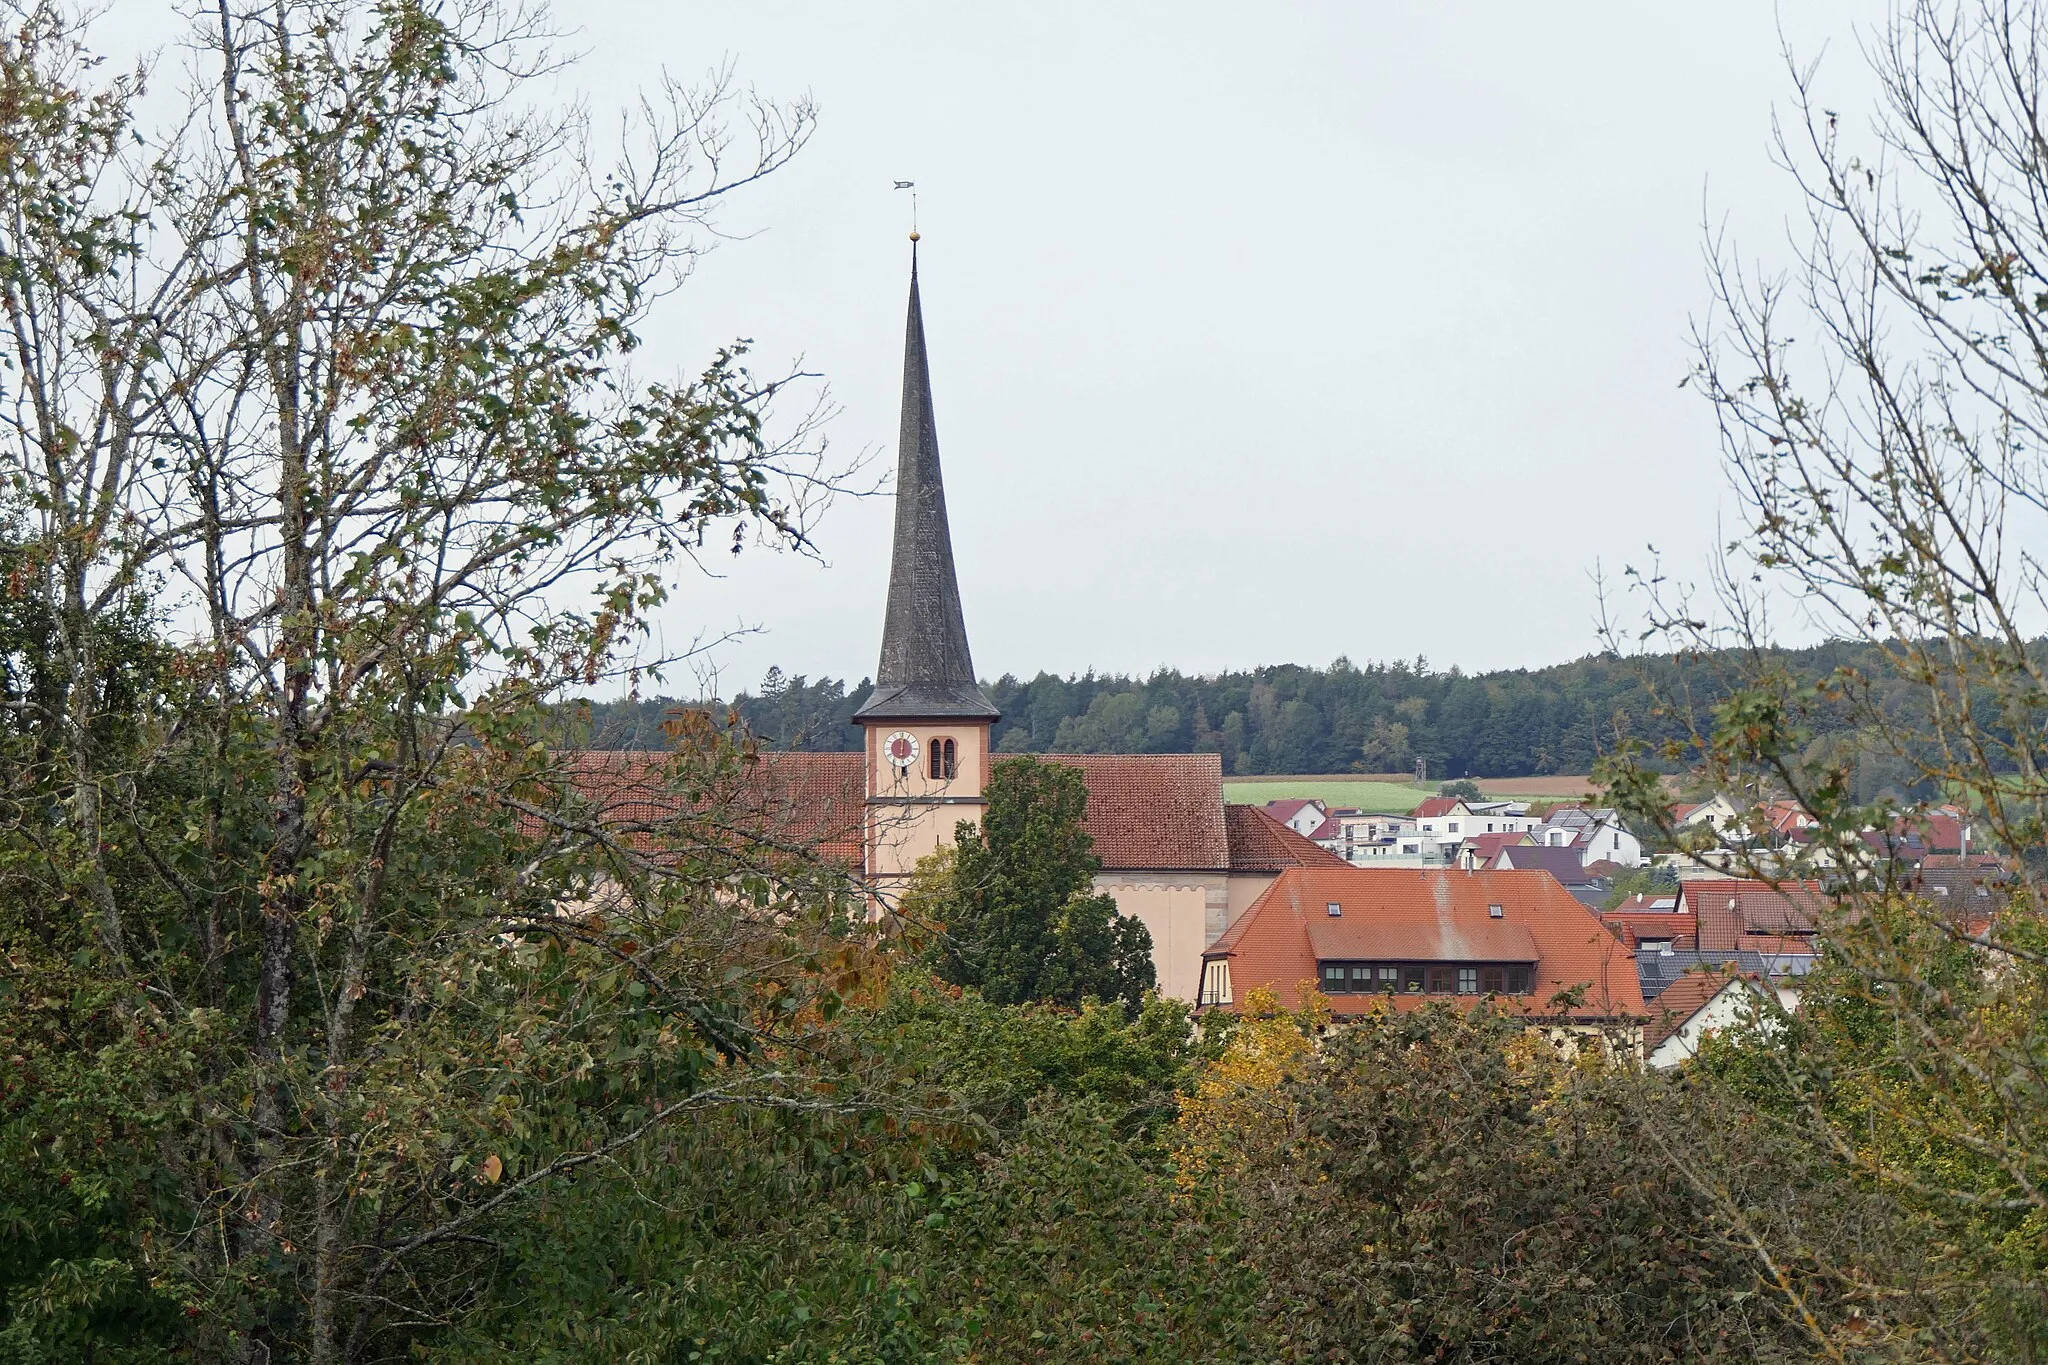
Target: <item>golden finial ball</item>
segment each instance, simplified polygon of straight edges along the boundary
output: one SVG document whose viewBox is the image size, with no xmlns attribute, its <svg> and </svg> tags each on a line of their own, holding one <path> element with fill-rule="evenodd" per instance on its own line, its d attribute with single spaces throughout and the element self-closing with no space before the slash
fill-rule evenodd
<svg viewBox="0 0 2048 1365">
<path fill-rule="evenodd" d="M 913 229 L 909 235 L 909 240 L 915 243 L 921 240 L 920 233 Z"/>
</svg>

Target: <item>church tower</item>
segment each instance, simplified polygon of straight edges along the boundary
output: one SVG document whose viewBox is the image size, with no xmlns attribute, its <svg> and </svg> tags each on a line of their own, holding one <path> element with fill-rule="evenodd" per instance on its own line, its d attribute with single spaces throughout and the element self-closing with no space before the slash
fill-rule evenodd
<svg viewBox="0 0 2048 1365">
<path fill-rule="evenodd" d="M 892 562 L 881 651 L 874 692 L 854 717 L 865 728 L 868 874 L 889 884 L 908 874 L 919 858 L 952 841 L 956 822 L 979 820 L 989 760 L 991 727 L 1000 714 L 978 685 L 971 662 L 950 541 L 928 368 L 914 236 L 906 334 Z"/>
</svg>

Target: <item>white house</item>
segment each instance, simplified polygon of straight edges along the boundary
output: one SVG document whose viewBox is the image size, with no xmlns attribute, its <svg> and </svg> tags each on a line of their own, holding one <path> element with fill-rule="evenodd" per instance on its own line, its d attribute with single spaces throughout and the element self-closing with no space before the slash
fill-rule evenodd
<svg viewBox="0 0 2048 1365">
<path fill-rule="evenodd" d="M 1706 801 L 1697 803 L 1678 803 L 1669 808 L 1674 827 L 1682 829 L 1706 826 L 1718 834 L 1728 833 L 1740 820 L 1740 811 L 1724 796 L 1716 794 Z"/>
<path fill-rule="evenodd" d="M 1691 973 L 1666 986 L 1651 1006 L 1653 1021 L 1645 1033 L 1648 1065 L 1659 1068 L 1674 1067 L 1696 1056 L 1707 1037 L 1716 1032 L 1748 1024 L 1765 1016 L 1772 1002 L 1763 989 L 1743 975 Z"/>
<path fill-rule="evenodd" d="M 1547 820 L 1533 832 L 1538 842 L 1546 846 L 1577 848 L 1585 867 L 1604 860 L 1632 868 L 1643 864 L 1642 843 L 1626 827 L 1614 809 L 1566 806 L 1555 809 Z"/>
<path fill-rule="evenodd" d="M 1529 813 L 1528 803 L 1507 801 L 1466 802 L 1470 815 L 1470 823 L 1463 833 L 1467 835 L 1482 834 L 1527 832 L 1537 829 L 1543 822 Z"/>
<path fill-rule="evenodd" d="M 1328 818 L 1329 812 L 1322 800 L 1311 799 L 1288 799 L 1270 802 L 1264 808 L 1268 815 L 1305 837 L 1312 837 Z"/>
</svg>

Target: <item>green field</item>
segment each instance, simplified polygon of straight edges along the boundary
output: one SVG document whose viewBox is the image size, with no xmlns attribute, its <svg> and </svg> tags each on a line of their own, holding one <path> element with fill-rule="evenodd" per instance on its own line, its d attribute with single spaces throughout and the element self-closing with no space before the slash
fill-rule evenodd
<svg viewBox="0 0 2048 1365">
<path fill-rule="evenodd" d="M 1229 803 L 1262 805 L 1271 801 L 1289 798 L 1315 798 L 1332 807 L 1354 807 L 1371 811 L 1406 813 L 1435 792 L 1436 788 L 1334 777 L 1225 779 L 1224 796 Z M 1523 779 L 1512 794 L 1503 793 L 1499 799 L 1558 802 L 1581 799 L 1583 792 L 1571 790 L 1538 794 L 1518 790 L 1529 781 Z"/>
</svg>

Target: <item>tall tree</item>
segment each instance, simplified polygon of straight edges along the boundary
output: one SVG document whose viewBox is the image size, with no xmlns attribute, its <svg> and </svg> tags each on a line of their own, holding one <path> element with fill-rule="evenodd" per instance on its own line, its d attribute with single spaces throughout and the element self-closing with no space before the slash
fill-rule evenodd
<svg viewBox="0 0 2048 1365">
<path fill-rule="evenodd" d="M 549 748 L 548 695 L 624 669 L 676 562 L 713 542 L 803 544 L 822 469 L 768 434 L 776 383 L 755 380 L 728 347 L 690 378 L 640 384 L 625 369 L 640 324 L 687 273 L 696 229 L 722 197 L 783 165 L 809 136 L 811 109 L 757 100 L 724 76 L 645 99 L 616 153 L 598 151 L 586 121 L 534 101 L 558 63 L 533 14 L 488 0 L 219 0 L 194 22 L 184 111 L 163 125 L 142 119 L 137 79 L 102 74 L 81 17 L 54 3 L 10 5 L 0 37 L 0 348 L 6 355 L 4 485 L 20 501 L 20 544 L 7 583 L 44 639 L 8 741 L 0 935 L 17 988 L 0 1005 L 0 1039 L 34 1084 L 6 1088 L 10 1228 L 28 1227 L 3 1271 L 10 1326 L 28 1333 L 82 1271 L 155 1306 L 129 1315 L 204 1359 L 388 1357 L 460 1310 L 494 1225 L 564 1174 L 711 1104 L 812 1102 L 780 1093 L 757 1044 L 805 1017 L 833 908 L 801 859 L 733 835 L 684 831 L 746 784 L 747 758 L 687 721 L 674 759 L 599 777 L 640 799 L 638 829 L 622 839 L 592 809 L 592 777 Z M 132 626 L 152 622 L 173 637 L 169 666 L 142 669 Z M 77 1316 L 48 1320 L 51 1356 L 80 1358 Z"/>
<path fill-rule="evenodd" d="M 1156 983 L 1149 933 L 1141 921 L 1120 915 L 1113 896 L 1093 892 L 1092 879 L 1102 866 L 1083 827 L 1088 789 L 1079 769 L 1024 756 L 995 763 L 985 793 L 987 804 L 982 824 L 960 823 L 946 887 L 930 903 L 947 930 L 939 951 L 939 968 L 948 981 L 977 988 L 998 1005 L 1043 1000 L 1075 1006 L 1087 998 L 1120 1002 L 1133 1014 Z"/>
<path fill-rule="evenodd" d="M 2048 834 L 2048 660 L 2040 646 L 2044 576 L 2036 549 L 2048 531 L 2048 175 L 2041 134 L 2048 23 L 2042 5 L 2001 0 L 1901 0 L 1863 48 L 1876 78 L 1877 107 L 1866 120 L 1825 96 L 1818 66 L 1791 68 L 1796 115 L 1784 123 L 1776 150 L 1806 199 L 1803 240 L 1789 273 L 1749 267 L 1719 238 L 1710 252 L 1716 307 L 1700 334 L 1696 382 L 1714 405 L 1746 525 L 1721 565 L 1715 613 L 1643 575 L 1651 626 L 1683 646 L 1741 666 L 1708 705 L 1665 688 L 1659 703 L 1693 728 L 1663 756 L 1696 762 L 1704 787 L 1785 792 L 1817 819 L 1805 857 L 1756 858 L 1757 829 L 1673 831 L 1654 780 L 1639 762 L 1616 765 L 1614 790 L 1682 847 L 1722 844 L 1722 857 L 1774 879 L 1847 867 L 1828 939 L 1831 962 L 1803 1046 L 1767 1049 L 1774 1087 L 1869 1180 L 1941 1227 L 1958 1256 L 1942 1269 L 1962 1313 L 2000 1325 L 2009 1358 L 2042 1358 L 2041 1230 L 2048 1217 L 2048 1016 L 2041 849 Z M 1966 808 L 1977 847 L 2009 850 L 2015 881 L 1997 916 L 1918 891 L 1896 861 L 1872 862 L 1867 840 L 1895 828 L 1896 805 L 1872 799 L 1881 788 L 1913 790 Z M 1797 675 L 1770 648 L 1774 605 L 1786 602 L 1850 646 L 1823 677 Z"/>
</svg>

